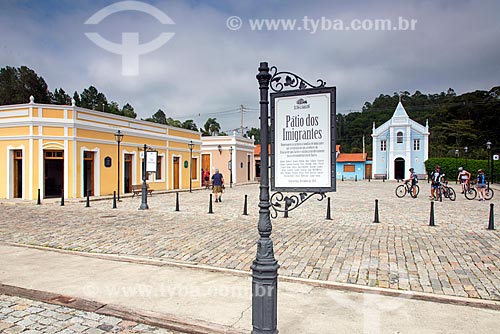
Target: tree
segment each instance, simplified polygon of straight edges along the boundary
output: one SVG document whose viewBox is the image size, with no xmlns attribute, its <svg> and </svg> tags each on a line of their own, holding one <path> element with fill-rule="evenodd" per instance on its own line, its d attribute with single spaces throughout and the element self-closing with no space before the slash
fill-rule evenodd
<svg viewBox="0 0 500 334">
<path fill-rule="evenodd" d="M 149 118 L 145 120 L 147 120 L 156 123 L 163 124 L 167 125 L 167 119 L 165 114 L 161 109 L 157 109 L 159 110 Z"/>
<path fill-rule="evenodd" d="M 84 108 L 103 111 L 107 105 L 107 100 L 104 94 L 100 92 L 93 86 L 89 86 L 89 88 L 84 89 L 82 93 L 80 94 L 81 104 L 80 106 Z"/>
<path fill-rule="evenodd" d="M 198 129 L 196 125 L 193 120 L 190 119 L 183 122 L 181 127 L 185 129 L 191 130 L 194 131 L 198 131 Z"/>
<path fill-rule="evenodd" d="M 75 105 L 80 107 L 81 105 L 81 101 L 80 96 L 76 90 L 73 95 L 73 100 L 75 100 Z"/>
<path fill-rule="evenodd" d="M 255 144 L 260 144 L 260 129 L 251 127 L 251 129 L 246 132 L 245 136 L 249 138 L 253 138 L 251 137 L 254 136 L 255 142 Z"/>
<path fill-rule="evenodd" d="M 121 115 L 132 118 L 136 119 L 137 115 L 134 111 L 134 108 L 128 103 L 126 103 L 123 107 L 121 111 Z"/>
<path fill-rule="evenodd" d="M 9 104 L 18 104 L 30 102 L 29 101 L 30 96 L 33 96 L 36 103 L 51 103 L 51 94 L 44 79 L 36 74 L 33 70 L 25 66 L 17 68 L 7 66 L 7 67 L 0 69 L 0 105 Z"/>
<path fill-rule="evenodd" d="M 71 103 L 71 98 L 62 88 L 58 89 L 56 88 L 53 94 L 51 102 L 55 104 L 64 105 L 70 105 Z"/>
<path fill-rule="evenodd" d="M 109 113 L 121 115 L 121 111 L 119 106 L 117 102 L 113 101 L 111 101 L 107 106 L 105 109 L 105 111 Z"/>
<path fill-rule="evenodd" d="M 206 135 L 215 136 L 213 135 L 218 135 L 221 129 L 220 125 L 216 120 L 216 118 L 208 118 L 205 124 L 204 125 L 203 133 Z"/>
</svg>

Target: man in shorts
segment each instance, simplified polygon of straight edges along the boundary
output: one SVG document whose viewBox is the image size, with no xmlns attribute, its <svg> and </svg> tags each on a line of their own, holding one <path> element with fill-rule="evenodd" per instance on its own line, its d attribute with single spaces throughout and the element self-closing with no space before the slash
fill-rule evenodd
<svg viewBox="0 0 500 334">
<path fill-rule="evenodd" d="M 438 191 L 442 177 L 441 168 L 438 164 L 430 176 L 431 180 L 431 194 L 429 198 L 432 200 L 437 200 L 439 199 L 439 195 Z"/>
<path fill-rule="evenodd" d="M 459 181 L 461 185 L 462 190 L 461 192 L 462 194 L 469 189 L 470 183 L 471 174 L 466 170 L 461 167 L 459 167 L 459 173 L 457 179 L 457 181 Z"/>
<path fill-rule="evenodd" d="M 484 172 L 481 168 L 480 170 L 479 168 L 477 178 L 477 183 L 476 185 L 478 192 L 479 201 L 485 201 L 486 197 L 486 180 Z"/>
<path fill-rule="evenodd" d="M 222 174 L 221 173 L 220 174 L 218 169 L 215 169 L 215 173 L 212 176 L 213 193 L 215 194 L 215 202 L 221 202 L 222 187 L 224 183 L 224 179 Z"/>
<path fill-rule="evenodd" d="M 409 171 L 410 172 L 410 176 L 408 180 L 408 182 L 411 182 L 411 190 L 413 194 L 412 198 L 416 198 L 417 195 L 416 190 L 416 186 L 418 182 L 418 177 L 416 173 L 414 172 L 414 168 L 410 168 Z"/>
</svg>

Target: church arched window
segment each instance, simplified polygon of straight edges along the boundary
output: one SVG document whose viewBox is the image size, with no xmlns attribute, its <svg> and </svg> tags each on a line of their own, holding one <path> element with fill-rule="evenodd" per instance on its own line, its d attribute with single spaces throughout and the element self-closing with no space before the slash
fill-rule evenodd
<svg viewBox="0 0 500 334">
<path fill-rule="evenodd" d="M 400 131 L 398 133 L 397 131 L 396 137 L 397 143 L 403 143 L 403 133 L 404 132 Z"/>
</svg>

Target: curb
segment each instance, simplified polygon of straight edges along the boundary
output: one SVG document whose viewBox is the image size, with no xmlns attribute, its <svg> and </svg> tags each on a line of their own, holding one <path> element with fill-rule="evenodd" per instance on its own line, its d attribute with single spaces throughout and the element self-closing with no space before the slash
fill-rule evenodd
<svg viewBox="0 0 500 334">
<path fill-rule="evenodd" d="M 21 288 L 9 285 L 0 284 L 0 294 L 24 298 L 41 302 L 58 305 L 102 315 L 111 316 L 152 326 L 164 328 L 190 334 L 247 334 L 247 332 L 229 327 L 200 320 L 184 318 L 180 318 L 170 314 L 164 314 L 148 311 L 140 311 L 110 304 L 104 304 L 94 301 L 37 290 Z"/>
<path fill-rule="evenodd" d="M 471 307 L 494 310 L 500 310 L 500 301 L 492 300 L 478 299 L 455 296 L 440 295 L 422 292 L 406 290 L 398 290 L 336 282 L 325 281 L 291 277 L 289 276 L 278 276 L 279 282 L 298 283 L 320 288 L 325 288 L 335 290 L 360 293 L 376 294 L 391 297 L 410 299 L 446 304 Z M 155 266 L 171 266 L 213 272 L 228 274 L 243 277 L 252 277 L 252 272 L 233 269 L 222 268 L 190 262 L 170 260 L 162 260 L 124 255 L 110 254 L 87 253 L 75 251 L 31 245 L 5 242 L 0 242 L 0 244 L 16 247 L 29 248 L 40 250 L 100 259 L 105 260 Z"/>
</svg>

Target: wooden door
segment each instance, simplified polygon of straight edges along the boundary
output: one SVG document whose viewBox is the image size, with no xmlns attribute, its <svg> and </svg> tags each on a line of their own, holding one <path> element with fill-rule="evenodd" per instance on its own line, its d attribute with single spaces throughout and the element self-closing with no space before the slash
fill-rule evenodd
<svg viewBox="0 0 500 334">
<path fill-rule="evenodd" d="M 22 198 L 22 151 L 20 150 L 15 150 L 14 153 L 14 175 L 13 173 L 14 181 L 14 189 L 13 197 L 16 198 Z"/>
<path fill-rule="evenodd" d="M 372 176 L 372 165 L 370 164 L 365 164 L 365 179 L 370 178 L 371 180 Z"/>
<path fill-rule="evenodd" d="M 132 154 L 125 154 L 124 157 L 124 173 L 123 178 L 124 178 L 123 182 L 124 188 L 124 193 L 131 193 L 132 191 Z"/>
<path fill-rule="evenodd" d="M 64 180 L 64 151 L 48 151 L 44 151 L 44 198 L 49 198 L 60 197 L 63 190 Z"/>
<path fill-rule="evenodd" d="M 85 152 L 84 153 L 84 182 L 83 186 L 84 190 L 83 194 L 85 197 L 90 190 L 90 196 L 94 196 L 94 186 L 93 188 L 94 182 L 94 152 L 87 151 Z"/>
<path fill-rule="evenodd" d="M 173 189 L 179 189 L 179 174 L 180 168 L 179 170 L 180 158 L 178 157 L 174 157 L 173 160 Z"/>
</svg>

